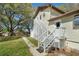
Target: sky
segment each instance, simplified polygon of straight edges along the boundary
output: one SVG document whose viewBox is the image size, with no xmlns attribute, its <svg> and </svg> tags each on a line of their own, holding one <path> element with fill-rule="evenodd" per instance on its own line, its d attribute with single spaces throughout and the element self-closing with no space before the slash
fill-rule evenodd
<svg viewBox="0 0 79 59">
<path fill-rule="evenodd" d="M 32 7 L 36 7 L 41 6 L 46 3 L 32 3 Z M 61 3 L 50 3 L 55 6 L 59 6 L 63 4 Z"/>
</svg>

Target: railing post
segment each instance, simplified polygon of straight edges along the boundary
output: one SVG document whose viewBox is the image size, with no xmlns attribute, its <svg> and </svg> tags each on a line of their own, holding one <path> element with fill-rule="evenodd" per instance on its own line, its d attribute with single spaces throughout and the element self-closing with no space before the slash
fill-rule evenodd
<svg viewBox="0 0 79 59">
<path fill-rule="evenodd" d="M 40 47 L 40 41 L 38 39 L 38 47 Z"/>
<path fill-rule="evenodd" d="M 45 42 L 44 44 L 44 54 L 45 52 Z"/>
</svg>

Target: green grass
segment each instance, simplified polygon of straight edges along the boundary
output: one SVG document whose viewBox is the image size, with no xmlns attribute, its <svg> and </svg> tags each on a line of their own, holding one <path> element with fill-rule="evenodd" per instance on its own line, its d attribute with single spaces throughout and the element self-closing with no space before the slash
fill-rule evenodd
<svg viewBox="0 0 79 59">
<path fill-rule="evenodd" d="M 20 36 L 0 36 L 0 42 L 6 41 L 15 40 L 21 38 Z"/>
<path fill-rule="evenodd" d="M 38 41 L 35 39 L 31 37 L 27 37 L 28 41 L 29 39 L 31 43 L 33 43 L 37 48 L 38 44 Z"/>
<path fill-rule="evenodd" d="M 0 56 L 26 56 L 24 55 L 28 56 L 31 56 L 32 55 L 29 50 L 29 48 L 25 43 L 23 40 L 19 39 L 15 40 L 12 40 L 8 41 L 0 42 Z"/>
</svg>

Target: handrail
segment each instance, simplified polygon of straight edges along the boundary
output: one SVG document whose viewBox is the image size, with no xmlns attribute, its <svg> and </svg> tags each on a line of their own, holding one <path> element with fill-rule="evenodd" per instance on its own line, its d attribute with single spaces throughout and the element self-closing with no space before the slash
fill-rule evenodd
<svg viewBox="0 0 79 59">
<path fill-rule="evenodd" d="M 53 44 L 55 39 L 59 37 L 54 37 L 52 41 L 52 45 Z"/>
<path fill-rule="evenodd" d="M 43 45 L 44 45 L 44 49 L 47 49 L 49 46 L 54 43 L 54 41 L 56 37 L 50 36 L 50 38 L 49 39 L 47 38 L 48 40 L 46 42 L 43 42 Z M 50 38 L 52 38 L 51 40 Z M 52 37 L 53 37 L 53 38 Z M 50 39 L 50 40 L 49 39 Z M 49 42 L 48 42 L 49 41 Z M 50 44 L 50 45 L 49 44 Z"/>
<path fill-rule="evenodd" d="M 43 26 L 41 26 L 39 25 L 43 25 L 43 24 L 40 20 L 38 24 L 37 20 L 36 23 L 40 26 L 40 28 L 41 30 Z M 39 41 L 43 35 L 47 32 L 47 29 L 46 30 L 39 38 Z M 49 33 L 45 34 L 47 35 Z"/>
<path fill-rule="evenodd" d="M 44 42 L 46 38 L 47 39 L 49 36 L 50 38 L 50 35 L 54 33 L 56 29 L 54 29 L 54 31 L 50 33 L 47 37 L 45 37 L 43 41 L 40 42 Z M 62 29 L 64 29 L 63 27 Z M 64 36 L 64 33 L 63 34 Z"/>
<path fill-rule="evenodd" d="M 51 37 L 49 36 L 55 32 L 55 29 L 54 31 L 50 33 L 47 37 L 45 37 L 43 41 L 40 42 L 44 42 L 46 38 L 47 39 L 49 37 Z"/>
<path fill-rule="evenodd" d="M 59 38 L 61 37 L 54 36 L 54 32 L 57 30 L 55 28 L 54 31 L 50 33 L 47 37 L 45 37 L 44 41 L 43 39 L 41 43 L 43 44 L 44 49 L 48 48 L 49 44 L 53 44 L 55 39 L 55 38 Z M 60 29 L 61 29 L 61 28 L 60 27 Z M 62 29 L 63 29 L 63 28 L 62 27 Z M 64 33 L 63 32 L 63 34 L 64 34 Z"/>
<path fill-rule="evenodd" d="M 47 32 L 46 30 L 44 33 L 40 35 L 39 39 Z"/>
</svg>

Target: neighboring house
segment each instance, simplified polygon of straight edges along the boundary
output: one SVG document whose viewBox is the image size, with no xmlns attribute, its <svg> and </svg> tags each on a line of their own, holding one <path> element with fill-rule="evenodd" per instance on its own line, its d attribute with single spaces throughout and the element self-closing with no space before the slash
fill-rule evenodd
<svg viewBox="0 0 79 59">
<path fill-rule="evenodd" d="M 79 41 L 78 39 L 79 35 L 79 30 L 76 28 L 79 27 L 74 24 L 76 21 L 73 23 L 74 17 L 73 18 L 74 15 L 70 17 L 69 18 L 61 19 L 65 17 L 62 15 L 66 14 L 68 14 L 63 11 L 59 9 L 54 6 L 53 6 L 50 4 L 47 5 L 38 7 L 35 14 L 34 18 L 33 29 L 31 32 L 31 37 L 36 38 L 38 41 L 38 47 L 42 47 L 44 50 L 44 52 L 50 48 L 51 47 L 53 47 L 63 49 L 68 43 L 68 46 L 74 48 L 75 49 L 79 49 L 79 43 L 78 45 Z M 77 12 L 76 11 L 72 11 L 72 14 L 76 14 Z M 66 15 L 68 16 L 69 15 L 70 16 L 71 15 L 71 11 L 70 14 Z M 76 18 L 78 18 L 78 15 L 76 15 Z M 66 44 L 67 39 L 68 41 Z M 72 42 L 77 41 L 74 43 Z M 73 30 L 76 29 L 78 30 Z"/>
</svg>

